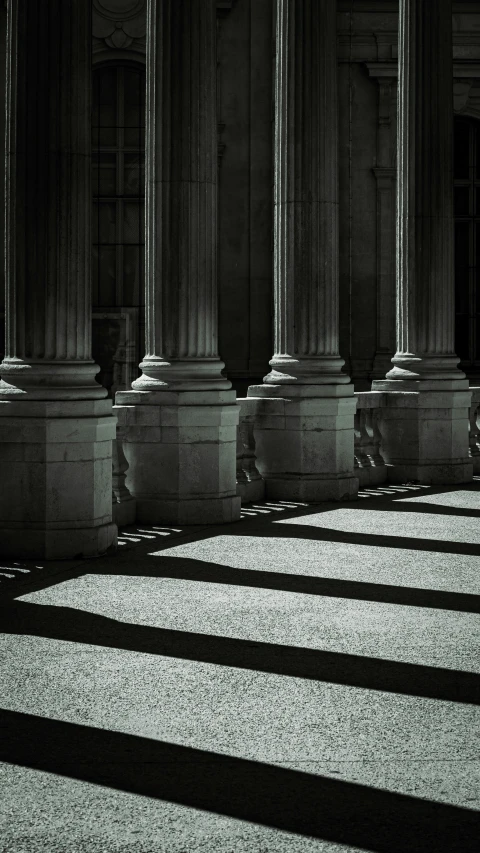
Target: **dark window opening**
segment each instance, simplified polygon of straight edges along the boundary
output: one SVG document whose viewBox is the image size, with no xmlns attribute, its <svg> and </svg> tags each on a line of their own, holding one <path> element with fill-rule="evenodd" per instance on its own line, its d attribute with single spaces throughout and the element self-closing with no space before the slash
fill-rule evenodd
<svg viewBox="0 0 480 853">
<path fill-rule="evenodd" d="M 456 351 L 467 374 L 480 369 L 480 174 L 480 122 L 472 118 L 455 118 L 454 133 L 454 203 L 455 225 L 455 343 Z"/>
<path fill-rule="evenodd" d="M 145 72 L 132 66 L 105 66 L 94 71 L 92 138 L 93 182 L 93 307 L 110 306 L 141 306 L 144 301 L 144 165 L 145 139 Z"/>
</svg>

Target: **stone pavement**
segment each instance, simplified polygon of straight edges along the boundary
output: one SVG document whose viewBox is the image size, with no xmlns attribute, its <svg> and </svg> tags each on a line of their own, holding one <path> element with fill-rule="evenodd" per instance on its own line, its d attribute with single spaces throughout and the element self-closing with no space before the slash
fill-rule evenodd
<svg viewBox="0 0 480 853">
<path fill-rule="evenodd" d="M 119 553 L 102 559 L 45 564 L 10 563 L 1 568 L 0 781 L 0 852 L 5 853 L 269 853 L 311 851 L 381 851 L 385 853 L 478 852 L 480 833 L 479 734 L 480 478 L 471 485 L 458 489 L 409 486 L 363 491 L 357 501 L 317 506 L 265 503 L 245 508 L 240 522 L 217 528 L 173 529 L 159 526 L 130 528 L 121 533 Z"/>
</svg>

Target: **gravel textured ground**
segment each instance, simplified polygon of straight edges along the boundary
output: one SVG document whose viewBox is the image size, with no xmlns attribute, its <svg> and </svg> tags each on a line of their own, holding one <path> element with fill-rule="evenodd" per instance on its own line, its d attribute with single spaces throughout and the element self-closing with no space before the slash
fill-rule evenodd
<svg viewBox="0 0 480 853">
<path fill-rule="evenodd" d="M 266 502 L 245 509 L 241 522 L 223 527 L 178 530 L 142 526 L 122 531 L 118 555 L 96 560 L 58 564 L 9 563 L 0 568 L 1 695 L 0 728 L 0 852 L 9 853 L 273 853 L 381 851 L 385 853 L 467 853 L 478 850 L 480 790 L 479 769 L 480 480 L 457 490 L 398 486 L 363 492 L 357 501 L 313 507 Z"/>
</svg>

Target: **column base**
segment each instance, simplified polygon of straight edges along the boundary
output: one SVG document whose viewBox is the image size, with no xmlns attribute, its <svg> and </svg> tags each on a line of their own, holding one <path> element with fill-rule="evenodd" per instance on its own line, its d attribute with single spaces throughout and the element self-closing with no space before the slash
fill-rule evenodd
<svg viewBox="0 0 480 853">
<path fill-rule="evenodd" d="M 24 401 L 0 401 L 0 468 L 2 472 L 2 488 L 0 492 L 0 553 L 6 556 L 43 559 L 66 559 L 97 556 L 116 544 L 116 526 L 112 521 L 112 441 L 115 436 L 116 423 L 110 400 L 60 401 Z"/>
<path fill-rule="evenodd" d="M 389 390 L 393 382 L 374 382 L 371 389 L 384 392 L 384 405 L 379 426 L 382 437 L 381 451 L 388 468 L 388 479 L 392 484 L 413 481 L 427 485 L 452 485 L 471 481 L 473 476 L 473 464 L 469 454 L 469 412 L 471 393 L 468 389 L 454 390 L 447 388 L 441 391 L 441 386 L 434 389 L 406 390 Z"/>
<path fill-rule="evenodd" d="M 257 466 L 265 482 L 267 498 L 313 502 L 348 499 L 357 496 L 358 480 L 354 473 L 354 417 L 356 406 L 352 385 L 298 386 L 274 386 L 266 385 L 249 387 L 248 398 L 253 401 L 256 397 L 255 430 Z"/>
<path fill-rule="evenodd" d="M 240 499 L 236 493 L 236 454 L 239 411 L 234 390 L 219 391 L 136 391 L 116 393 L 116 409 L 123 425 L 122 432 L 123 451 L 129 466 L 126 472 L 126 486 L 136 500 L 136 520 L 142 523 L 157 524 L 161 523 L 183 525 L 228 523 L 240 518 Z"/>
</svg>

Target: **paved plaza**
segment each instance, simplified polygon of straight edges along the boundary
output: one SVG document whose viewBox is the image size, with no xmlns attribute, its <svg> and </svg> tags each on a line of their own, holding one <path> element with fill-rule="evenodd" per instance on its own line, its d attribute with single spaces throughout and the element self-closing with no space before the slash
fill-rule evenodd
<svg viewBox="0 0 480 853">
<path fill-rule="evenodd" d="M 4 853 L 288 853 L 375 851 L 386 853 L 477 852 L 480 833 L 479 734 L 480 478 L 471 485 L 457 488 L 406 486 L 363 491 L 356 501 L 313 506 L 268 502 L 243 508 L 241 521 L 220 527 L 176 528 L 140 526 L 121 531 L 118 554 L 99 559 L 54 563 L 4 562 L 1 570 L 1 813 L 0 850 Z"/>
</svg>

